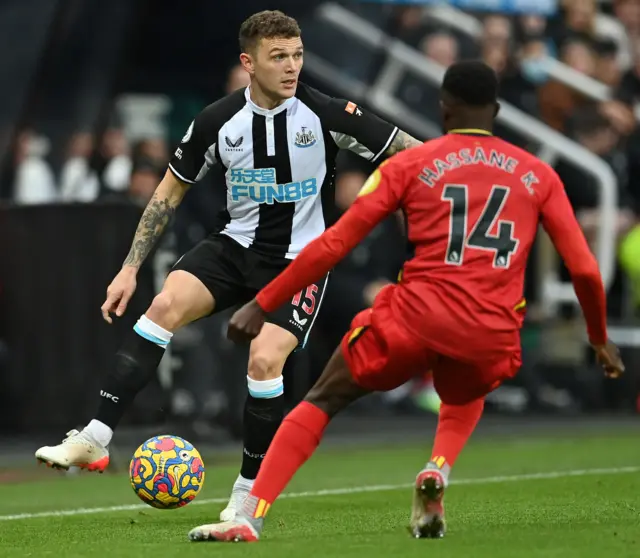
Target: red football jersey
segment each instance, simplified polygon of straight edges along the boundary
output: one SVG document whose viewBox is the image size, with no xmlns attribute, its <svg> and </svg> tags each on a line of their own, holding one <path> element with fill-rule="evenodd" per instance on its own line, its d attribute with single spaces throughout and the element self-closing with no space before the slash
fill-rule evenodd
<svg viewBox="0 0 640 558">
<path fill-rule="evenodd" d="M 523 292 L 525 267 L 540 221 L 549 234 L 571 273 L 578 297 L 585 313 L 591 341 L 598 344 L 606 342 L 605 296 L 597 264 L 578 225 L 561 182 L 553 169 L 532 155 L 496 137 L 479 132 L 452 133 L 397 155 L 383 163 L 366 182 L 357 200 L 337 224 L 308 246 L 289 268 L 258 295 L 258 302 L 267 311 L 275 309 L 296 292 L 321 276 L 368 234 L 373 227 L 392 212 L 402 208 L 405 215 L 408 238 L 416 252 L 404 267 L 400 283 L 394 290 L 392 306 L 396 319 L 431 348 L 449 356 L 471 360 L 503 357 L 504 353 L 519 350 L 519 332 L 523 319 Z"/>
</svg>

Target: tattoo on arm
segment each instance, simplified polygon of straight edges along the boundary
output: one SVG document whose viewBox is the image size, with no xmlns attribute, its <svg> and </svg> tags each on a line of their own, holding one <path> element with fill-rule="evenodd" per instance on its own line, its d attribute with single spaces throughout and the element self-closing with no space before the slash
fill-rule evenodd
<svg viewBox="0 0 640 558">
<path fill-rule="evenodd" d="M 171 220 L 185 192 L 177 190 L 161 192 L 156 191 L 145 209 L 138 225 L 130 251 L 123 265 L 132 266 L 138 268 L 140 267 L 164 231 L 167 225 Z"/>
<path fill-rule="evenodd" d="M 388 149 L 386 150 L 385 155 L 389 157 L 401 151 L 421 145 L 424 143 L 414 138 L 405 132 L 401 130 L 399 130 Z"/>
</svg>

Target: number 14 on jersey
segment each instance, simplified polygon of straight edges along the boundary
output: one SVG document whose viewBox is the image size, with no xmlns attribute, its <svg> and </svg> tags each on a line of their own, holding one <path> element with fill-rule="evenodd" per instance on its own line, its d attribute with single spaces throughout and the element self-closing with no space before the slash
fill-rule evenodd
<svg viewBox="0 0 640 558">
<path fill-rule="evenodd" d="M 517 249 L 519 242 L 514 236 L 514 223 L 499 218 L 510 192 L 509 187 L 494 185 L 478 220 L 472 230 L 468 231 L 468 185 L 449 184 L 444 187 L 441 199 L 450 203 L 450 211 L 449 234 L 445 263 L 452 265 L 460 266 L 464 264 L 465 249 L 476 249 L 494 252 L 493 268 L 509 268 L 511 257 Z M 497 220 L 497 234 L 489 233 L 494 227 Z"/>
</svg>

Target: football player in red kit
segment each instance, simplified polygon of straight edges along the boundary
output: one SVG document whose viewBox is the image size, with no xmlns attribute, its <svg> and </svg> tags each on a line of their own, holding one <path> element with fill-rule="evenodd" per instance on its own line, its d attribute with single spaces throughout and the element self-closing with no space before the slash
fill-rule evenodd
<svg viewBox="0 0 640 558">
<path fill-rule="evenodd" d="M 516 374 L 520 366 L 520 332 L 524 316 L 523 284 L 526 263 L 540 221 L 567 266 L 585 317 L 589 339 L 606 374 L 614 377 L 625 371 L 616 347 L 607 340 L 605 294 L 599 269 L 576 220 L 560 180 L 551 167 L 530 154 L 492 135 L 493 122 L 498 111 L 496 74 L 482 62 L 461 62 L 450 67 L 441 86 L 441 105 L 446 135 L 388 159 L 368 179 L 355 203 L 337 223 L 309 245 L 288 268 L 234 315 L 228 327 L 231 340 L 248 341 L 260 332 L 266 314 L 290 300 L 297 292 L 326 274 L 382 220 L 400 208 L 404 211 L 415 254 L 405 265 L 399 283 L 381 290 L 372 308 L 356 316 L 349 331 L 308 396 L 286 418 L 272 442 L 254 486 L 241 512 L 233 522 L 201 526 L 191 531 L 190 540 L 258 541 L 267 512 L 294 474 L 316 449 L 331 418 L 358 398 L 373 391 L 390 390 L 431 368 L 442 404 L 431 459 L 417 476 L 410 530 L 415 537 L 443 537 L 445 530 L 443 498 L 450 470 L 482 415 L 485 395 Z"/>
</svg>

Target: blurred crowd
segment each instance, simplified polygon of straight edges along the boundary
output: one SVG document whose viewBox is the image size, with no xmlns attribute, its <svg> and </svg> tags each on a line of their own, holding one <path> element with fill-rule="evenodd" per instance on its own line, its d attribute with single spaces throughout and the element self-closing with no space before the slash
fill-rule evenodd
<svg viewBox="0 0 640 558">
<path fill-rule="evenodd" d="M 496 70 L 501 80 L 501 97 L 511 104 L 540 119 L 554 129 L 560 131 L 607 161 L 615 172 L 619 187 L 619 229 L 622 234 L 633 225 L 640 206 L 639 156 L 640 140 L 635 113 L 640 94 L 640 3 L 635 0 L 615 0 L 607 6 L 607 12 L 594 0 L 564 0 L 560 16 L 549 19 L 535 15 L 510 17 L 493 13 L 480 18 L 480 32 L 473 36 L 431 18 L 422 7 L 409 7 L 398 10 L 393 27 L 394 34 L 419 50 L 427 57 L 446 67 L 460 58 L 481 58 Z M 559 165 L 557 169 L 587 233 L 592 234 L 597 224 L 598 192 L 590 177 L 566 165 Z M 599 100 L 551 77 L 546 64 L 546 57 L 555 58 L 573 70 L 597 81 L 600 89 L 607 92 L 608 100 Z M 400 95 L 409 106 L 436 119 L 437 104 L 429 96 L 435 95 L 415 78 L 407 77 Z M 518 143 L 520 138 L 508 137 Z"/>
<path fill-rule="evenodd" d="M 557 17 L 466 14 L 477 27 L 470 33 L 433 16 L 430 9 L 413 6 L 396 8 L 388 21 L 388 31 L 445 68 L 462 58 L 483 58 L 500 76 L 502 98 L 564 134 L 607 161 L 618 180 L 617 232 L 621 241 L 631 238 L 627 246 L 631 255 L 624 260 L 615 289 L 624 291 L 624 276 L 640 281 L 637 225 L 640 208 L 640 131 L 636 114 L 640 114 L 640 2 L 636 0 L 615 0 L 603 6 L 594 0 L 565 0 Z M 166 168 L 172 142 L 170 136 L 141 138 L 132 145 L 116 116 L 98 140 L 90 133 L 80 131 L 71 137 L 63 161 L 50 162 L 48 140 L 27 129 L 19 135 L 13 159 L 13 201 L 18 204 L 65 203 L 90 203 L 121 199 L 144 207 Z M 383 286 L 394 281 L 405 257 L 402 217 L 395 215 L 382 224 L 338 266 L 334 273 L 315 332 L 309 361 L 323 363 L 356 312 L 368 307 Z M 220 319 L 212 325 L 194 324 L 183 337 L 206 343 L 206 354 L 192 357 L 194 370 L 178 381 L 174 401 L 177 412 L 188 416 L 207 405 L 215 415 L 226 407 L 217 380 L 202 382 L 201 367 L 221 368 L 219 354 L 225 353 L 226 363 L 236 361 L 234 374 L 243 379 L 244 359 L 231 357 L 223 339 Z M 205 235 L 220 205 L 223 188 L 192 188 L 178 215 L 171 243 L 177 257 Z M 598 226 L 598 190 L 593 178 L 578 168 L 559 162 L 556 167 L 588 238 L 592 239 Z M 336 205 L 341 212 L 350 206 L 372 168 L 367 162 L 350 153 L 341 153 L 336 174 Z M 439 405 L 425 370 L 425 377 L 384 397 L 390 408 L 432 411 Z M 438 123 L 437 90 L 414 76 L 406 74 L 399 89 L 399 96 L 408 107 Z M 596 81 L 601 91 L 606 91 L 605 101 L 551 77 L 545 57 L 553 57 L 575 71 Z M 225 89 L 218 92 L 218 97 L 247 85 L 249 76 L 236 64 L 228 70 Z M 499 134 L 526 147 L 521 138 L 511 136 L 508 130 L 499 130 Z M 197 352 L 198 343 L 186 341 L 184 345 Z M 225 367 L 215 379 L 231 373 Z M 553 393 L 548 398 L 566 404 Z M 538 383 L 529 389 L 543 391 Z M 311 364 L 311 376 L 318 373 Z M 625 303 L 618 303 L 618 314 Z"/>
<path fill-rule="evenodd" d="M 97 146 L 95 136 L 89 132 L 80 132 L 73 134 L 69 141 L 64 158 L 57 166 L 47 158 L 50 146 L 48 139 L 30 130 L 25 130 L 18 135 L 14 157 L 13 188 L 13 202 L 22 205 L 58 203 L 88 203 L 110 199 L 130 199 L 146 205 L 166 167 L 168 160 L 168 139 L 159 137 L 146 138 L 132 145 L 128 142 L 123 129 L 114 123 L 107 127 Z"/>
<path fill-rule="evenodd" d="M 388 30 L 427 57 L 445 67 L 462 58 L 480 58 L 495 69 L 500 78 L 502 99 L 564 134 L 604 160 L 614 172 L 618 187 L 618 209 L 616 217 L 616 232 L 625 252 L 615 289 L 615 315 L 620 316 L 635 310 L 624 299 L 624 279 L 630 279 L 628 286 L 637 302 L 640 283 L 640 271 L 635 263 L 640 257 L 637 223 L 640 212 L 640 129 L 637 124 L 640 113 L 640 3 L 636 0 L 613 0 L 604 4 L 593 0 L 563 0 L 559 14 L 551 18 L 535 15 L 510 16 L 499 14 L 463 14 L 466 20 L 446 22 L 435 9 L 411 6 L 397 9 Z M 561 161 L 555 165 L 587 237 L 592 243 L 599 224 L 599 190 L 594 178 L 579 168 Z M 412 108 L 437 122 L 437 92 L 409 74 L 401 85 L 399 96 Z M 526 142 L 509 130 L 500 128 L 498 134 L 526 148 Z M 562 63 L 557 71 L 565 73 L 569 79 L 554 79 L 549 62 L 549 57 Z M 583 88 L 572 83 L 571 76 L 582 78 Z"/>
</svg>

